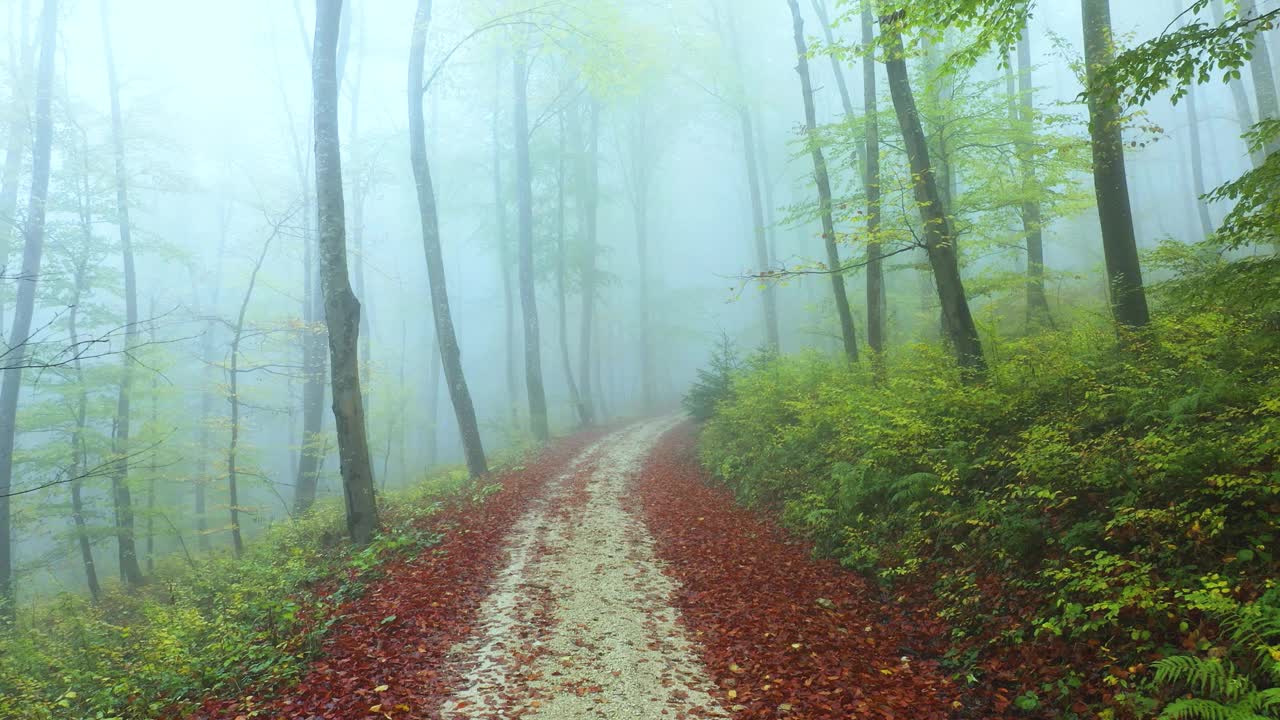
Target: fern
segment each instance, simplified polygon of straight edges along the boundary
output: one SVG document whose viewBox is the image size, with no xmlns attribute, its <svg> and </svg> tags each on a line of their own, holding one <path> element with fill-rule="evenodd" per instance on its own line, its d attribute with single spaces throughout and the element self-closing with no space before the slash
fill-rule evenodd
<svg viewBox="0 0 1280 720">
<path fill-rule="evenodd" d="M 1257 714 L 1244 707 L 1237 705 L 1228 706 L 1210 700 L 1200 699 L 1182 699 L 1169 704 L 1159 717 L 1163 720 L 1271 720 L 1272 716 Z"/>
</svg>

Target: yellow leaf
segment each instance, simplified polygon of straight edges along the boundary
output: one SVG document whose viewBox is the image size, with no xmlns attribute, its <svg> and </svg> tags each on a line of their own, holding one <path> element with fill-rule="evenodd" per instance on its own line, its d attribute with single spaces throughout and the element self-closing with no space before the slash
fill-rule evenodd
<svg viewBox="0 0 1280 720">
<path fill-rule="evenodd" d="M 881 669 L 880 672 L 884 675 L 890 675 L 894 674 L 893 669 L 889 669 L 885 668 L 887 669 Z"/>
<path fill-rule="evenodd" d="M 368 712 L 377 713 L 381 713 L 381 704 L 377 704 L 370 707 Z"/>
<path fill-rule="evenodd" d="M 727 695 L 728 699 L 732 700 L 736 698 L 737 694 L 736 690 L 728 690 Z"/>
<path fill-rule="evenodd" d="M 376 687 L 374 689 L 375 692 L 384 692 L 389 689 L 389 685 L 384 684 Z"/>
</svg>

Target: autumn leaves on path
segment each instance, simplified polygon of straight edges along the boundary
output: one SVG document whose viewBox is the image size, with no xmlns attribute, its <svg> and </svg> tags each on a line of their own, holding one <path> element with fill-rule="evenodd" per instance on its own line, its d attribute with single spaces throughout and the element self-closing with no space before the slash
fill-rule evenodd
<svg viewBox="0 0 1280 720">
<path fill-rule="evenodd" d="M 483 503 L 457 502 L 429 521 L 445 540 L 418 558 L 396 564 L 360 599 L 350 602 L 310 671 L 290 694 L 262 704 L 208 704 L 200 718 L 234 718 L 254 709 L 257 717 L 317 719 L 373 718 L 526 719 L 531 720 L 729 718 L 946 718 L 967 716 L 963 705 L 933 664 L 916 654 L 920 643 L 942 630 L 925 615 L 910 616 L 882 605 L 878 591 L 832 563 L 813 561 L 806 546 L 793 541 L 762 517 L 738 507 L 729 494 L 710 485 L 696 464 L 691 428 L 672 418 L 641 423 L 603 436 L 582 436 L 564 440 L 501 479 L 503 489 Z"/>
</svg>

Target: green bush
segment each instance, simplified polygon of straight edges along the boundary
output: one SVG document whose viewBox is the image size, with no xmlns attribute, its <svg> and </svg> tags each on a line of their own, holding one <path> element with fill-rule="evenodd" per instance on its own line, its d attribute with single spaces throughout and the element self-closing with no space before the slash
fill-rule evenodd
<svg viewBox="0 0 1280 720">
<path fill-rule="evenodd" d="M 178 557 L 166 559 L 145 587 L 135 594 L 113 587 L 98 605 L 70 593 L 21 616 L 19 627 L 0 639 L 0 717 L 39 720 L 57 718 L 118 718 L 125 720 L 169 717 L 211 695 L 243 693 L 249 689 L 277 686 L 297 679 L 334 620 L 337 604 L 358 594 L 388 559 L 420 552 L 440 539 L 422 530 L 419 522 L 437 510 L 441 496 L 467 488 L 478 501 L 491 491 L 485 486 L 470 487 L 465 472 L 454 470 L 383 499 L 384 529 L 371 545 L 356 552 L 341 539 L 343 523 L 340 503 L 321 503 L 304 517 L 276 526 L 250 544 L 241 560 L 222 553 L 188 562 Z"/>
<path fill-rule="evenodd" d="M 909 578 L 931 580 L 959 637 L 979 633 L 989 619 L 1026 612 L 995 597 L 973 602 L 972 577 L 1000 577 L 1018 598 L 1040 598 L 1025 632 L 1100 643 L 1133 659 L 1166 652 L 1185 640 L 1179 620 L 1190 617 L 1195 627 L 1206 612 L 1204 578 L 1215 574 L 1235 602 L 1260 594 L 1277 570 L 1271 545 L 1280 519 L 1280 269 L 1274 258 L 1212 264 L 1196 254 L 1175 257 L 1179 278 L 1159 288 L 1155 326 L 1138 337 L 1118 337 L 1112 324 L 1094 313 L 1023 338 L 987 342 L 991 371 L 984 383 L 965 382 L 942 347 L 923 344 L 895 349 L 884 377 L 816 353 L 751 362 L 737 371 L 700 437 L 701 460 L 746 503 L 777 510 L 785 524 L 815 540 L 819 549 L 890 584 Z"/>
</svg>

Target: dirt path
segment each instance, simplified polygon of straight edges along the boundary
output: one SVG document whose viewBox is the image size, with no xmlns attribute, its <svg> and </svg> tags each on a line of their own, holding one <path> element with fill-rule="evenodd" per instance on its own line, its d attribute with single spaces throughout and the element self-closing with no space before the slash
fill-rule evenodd
<svg viewBox="0 0 1280 720">
<path fill-rule="evenodd" d="M 507 545 L 510 559 L 480 610 L 476 634 L 454 648 L 450 658 L 462 679 L 443 712 L 445 718 L 535 718 L 540 719 L 725 717 L 712 685 L 671 604 L 677 588 L 655 563 L 652 539 L 641 520 L 624 506 L 623 498 L 660 436 L 675 424 L 667 419 L 632 426 L 605 437 L 578 456 L 565 473 L 552 482 L 543 498 L 512 529 Z"/>
</svg>

